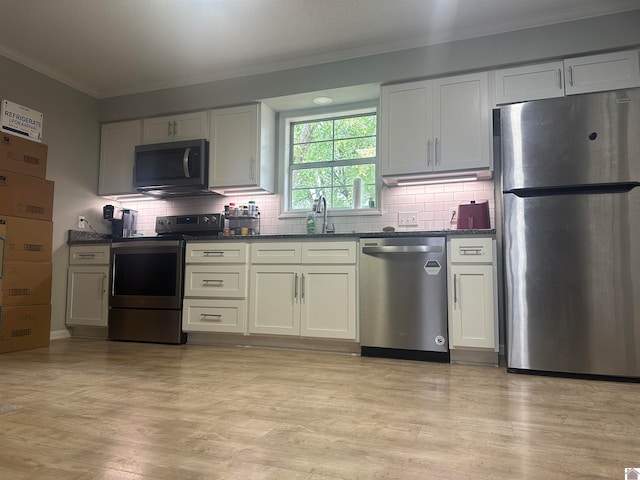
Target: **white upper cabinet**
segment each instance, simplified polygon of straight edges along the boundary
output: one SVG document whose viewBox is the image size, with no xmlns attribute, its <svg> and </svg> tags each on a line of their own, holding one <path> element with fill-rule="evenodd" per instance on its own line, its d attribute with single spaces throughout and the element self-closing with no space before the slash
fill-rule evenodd
<svg viewBox="0 0 640 480">
<path fill-rule="evenodd" d="M 567 95 L 616 89 L 631 88 L 640 86 L 639 50 L 619 52 L 569 59 L 564 61 L 565 73 L 565 91 Z"/>
<path fill-rule="evenodd" d="M 265 104 L 253 104 L 245 106 L 211 110 L 210 115 L 210 153 L 209 188 L 213 191 L 225 194 L 237 192 L 264 191 L 275 192 L 275 113 Z"/>
<path fill-rule="evenodd" d="M 380 149 L 382 174 L 400 174 L 431 170 L 431 147 L 433 127 L 433 111 L 432 88 L 431 83 L 426 81 L 407 84 L 384 86 L 381 90 L 381 128 Z"/>
<path fill-rule="evenodd" d="M 532 100 L 564 96 L 563 65 L 562 61 L 539 64 L 505 69 L 497 71 L 495 77 L 495 96 L 496 104 L 504 104 Z"/>
<path fill-rule="evenodd" d="M 133 186 L 133 173 L 135 153 L 135 146 L 141 143 L 141 120 L 104 124 L 101 129 L 100 166 L 98 195 L 128 195 L 137 193 Z"/>
<path fill-rule="evenodd" d="M 488 77 L 485 73 L 434 80 L 434 127 L 433 162 L 435 171 L 450 171 L 474 169 L 488 169 L 491 164 L 490 149 L 491 129 L 491 112 L 488 99 Z"/>
<path fill-rule="evenodd" d="M 383 178 L 399 175 L 413 175 L 455 172 L 469 170 L 489 169 L 491 165 L 490 150 L 490 111 L 488 97 L 488 74 L 480 73 L 397 85 L 383 86 L 381 90 L 381 131 L 380 146 L 381 168 Z"/>
<path fill-rule="evenodd" d="M 496 104 L 502 104 L 557 97 L 568 95 L 636 87 L 640 86 L 639 50 L 626 51 L 572 58 L 561 61 L 530 65 L 499 70 L 495 72 L 495 94 Z"/>
<path fill-rule="evenodd" d="M 209 139 L 208 116 L 208 111 L 203 111 L 185 114 L 150 118 L 143 120 L 143 144 L 150 144 L 197 139 Z"/>
</svg>

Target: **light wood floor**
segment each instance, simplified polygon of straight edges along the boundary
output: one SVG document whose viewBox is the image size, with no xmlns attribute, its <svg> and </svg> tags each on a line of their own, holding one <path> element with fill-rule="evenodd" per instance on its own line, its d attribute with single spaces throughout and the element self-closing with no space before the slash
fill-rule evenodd
<svg viewBox="0 0 640 480">
<path fill-rule="evenodd" d="M 188 345 L 174 346 L 69 339 L 54 341 L 49 348 L 0 355 L 0 407 L 18 409 L 0 415 L 0 479 L 68 479 L 87 480 L 114 479 L 314 479 L 560 479 L 581 478 L 624 479 L 624 467 L 640 467 L 640 384 L 576 380 L 508 374 L 503 368 L 437 364 L 310 352 Z"/>
</svg>

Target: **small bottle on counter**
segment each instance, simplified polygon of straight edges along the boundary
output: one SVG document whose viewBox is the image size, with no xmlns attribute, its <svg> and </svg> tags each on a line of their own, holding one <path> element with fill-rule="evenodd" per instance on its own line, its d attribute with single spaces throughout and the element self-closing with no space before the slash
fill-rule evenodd
<svg viewBox="0 0 640 480">
<path fill-rule="evenodd" d="M 375 199 L 372 197 L 370 197 L 368 201 L 368 207 L 371 208 L 375 208 Z"/>
<path fill-rule="evenodd" d="M 232 216 L 236 216 L 237 214 L 237 209 L 235 203 L 230 203 L 229 206 L 229 215 Z"/>
<path fill-rule="evenodd" d="M 315 218 L 315 212 L 308 212 L 306 218 L 306 228 L 307 234 L 315 234 L 316 223 Z"/>
<path fill-rule="evenodd" d="M 255 203 L 255 201 L 250 201 L 248 202 L 249 214 L 251 216 L 255 216 L 257 213 L 257 206 Z"/>
</svg>

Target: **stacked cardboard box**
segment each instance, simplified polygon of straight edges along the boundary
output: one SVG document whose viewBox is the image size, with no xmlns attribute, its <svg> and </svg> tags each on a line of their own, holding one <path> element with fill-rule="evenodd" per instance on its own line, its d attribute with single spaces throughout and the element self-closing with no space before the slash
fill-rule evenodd
<svg viewBox="0 0 640 480">
<path fill-rule="evenodd" d="M 0 353 L 47 346 L 49 344 L 51 312 L 52 251 L 52 219 L 54 183 L 45 179 L 47 150 L 46 145 L 4 133 L 0 137 Z"/>
</svg>

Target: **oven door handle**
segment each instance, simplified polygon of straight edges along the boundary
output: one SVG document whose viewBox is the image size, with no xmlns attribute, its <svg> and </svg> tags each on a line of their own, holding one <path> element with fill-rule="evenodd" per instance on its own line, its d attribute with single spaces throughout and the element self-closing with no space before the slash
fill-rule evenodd
<svg viewBox="0 0 640 480">
<path fill-rule="evenodd" d="M 187 149 L 186 147 L 183 157 L 183 166 L 184 174 L 185 178 L 190 178 L 189 165 L 189 160 L 190 152 L 191 148 L 189 146 Z"/>
</svg>

